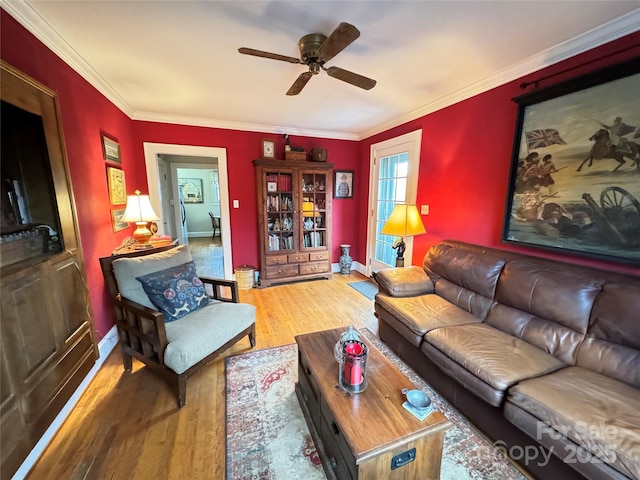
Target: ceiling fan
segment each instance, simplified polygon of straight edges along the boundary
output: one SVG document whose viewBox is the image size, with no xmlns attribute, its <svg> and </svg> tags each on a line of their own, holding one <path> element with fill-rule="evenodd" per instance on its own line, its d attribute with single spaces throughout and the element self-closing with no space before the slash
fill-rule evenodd
<svg viewBox="0 0 640 480">
<path fill-rule="evenodd" d="M 309 70 L 299 75 L 287 92 L 289 96 L 299 94 L 313 75 L 318 74 L 320 70 L 324 70 L 330 76 L 368 91 L 376 85 L 375 80 L 335 66 L 324 68 L 325 64 L 348 46 L 360 36 L 359 30 L 354 26 L 343 21 L 328 37 L 319 33 L 314 33 L 303 36 L 298 43 L 301 59 L 248 48 L 238 48 L 239 53 L 297 64 L 303 64 L 308 66 Z"/>
</svg>

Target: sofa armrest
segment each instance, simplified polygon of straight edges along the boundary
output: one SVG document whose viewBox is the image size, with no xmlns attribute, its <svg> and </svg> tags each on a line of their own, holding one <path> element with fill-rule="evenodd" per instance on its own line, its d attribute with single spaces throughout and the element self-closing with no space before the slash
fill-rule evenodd
<svg viewBox="0 0 640 480">
<path fill-rule="evenodd" d="M 378 284 L 380 292 L 395 297 L 407 297 L 420 295 L 434 293 L 435 289 L 434 284 L 422 268 L 414 266 L 403 268 L 394 268 L 384 269 L 374 273 L 374 278 Z"/>
<path fill-rule="evenodd" d="M 237 282 L 234 280 L 228 280 L 224 279 L 200 276 L 200 280 L 204 283 L 209 295 L 216 300 L 237 303 L 239 303 L 239 291 Z M 207 285 L 211 286 L 211 290 L 207 288 Z"/>
</svg>

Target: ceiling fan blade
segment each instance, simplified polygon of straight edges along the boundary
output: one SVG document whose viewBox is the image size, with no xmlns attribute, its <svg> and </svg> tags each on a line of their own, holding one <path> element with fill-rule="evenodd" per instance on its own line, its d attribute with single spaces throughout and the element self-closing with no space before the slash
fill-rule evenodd
<svg viewBox="0 0 640 480">
<path fill-rule="evenodd" d="M 366 90 L 369 90 L 375 86 L 377 82 L 374 80 L 364 76 L 357 74 L 353 72 L 342 69 L 338 67 L 331 67 L 326 70 L 327 74 L 332 77 Z"/>
<path fill-rule="evenodd" d="M 342 51 L 360 36 L 359 30 L 355 26 L 342 21 L 324 42 L 321 46 L 318 52 L 319 58 L 326 62 Z"/>
<path fill-rule="evenodd" d="M 282 61 L 297 64 L 303 63 L 298 58 L 286 56 L 249 48 L 242 47 L 238 49 L 238 53 L 249 55 Z"/>
<path fill-rule="evenodd" d="M 291 96 L 299 94 L 300 92 L 308 82 L 313 75 L 311 71 L 300 74 L 296 80 L 287 92 L 286 95 Z"/>
</svg>

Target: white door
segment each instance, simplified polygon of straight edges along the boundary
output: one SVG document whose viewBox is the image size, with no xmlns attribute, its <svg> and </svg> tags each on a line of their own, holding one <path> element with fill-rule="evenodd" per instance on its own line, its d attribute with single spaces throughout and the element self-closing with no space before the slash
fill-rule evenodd
<svg viewBox="0 0 640 480">
<path fill-rule="evenodd" d="M 367 243 L 367 261 L 366 275 L 370 275 L 374 271 L 385 268 L 394 267 L 397 253 L 392 247 L 396 238 L 388 235 L 384 235 L 380 233 L 387 220 L 396 204 L 411 204 L 415 205 L 422 133 L 421 129 L 371 146 L 369 215 Z M 405 259 L 411 259 L 413 242 L 411 236 L 405 239 L 406 246 Z"/>
<path fill-rule="evenodd" d="M 159 188 L 160 200 L 162 207 L 162 227 L 161 231 L 172 238 L 176 238 L 174 213 L 172 207 L 172 194 L 170 173 L 166 162 L 160 158 L 157 159 L 158 166 Z"/>
</svg>

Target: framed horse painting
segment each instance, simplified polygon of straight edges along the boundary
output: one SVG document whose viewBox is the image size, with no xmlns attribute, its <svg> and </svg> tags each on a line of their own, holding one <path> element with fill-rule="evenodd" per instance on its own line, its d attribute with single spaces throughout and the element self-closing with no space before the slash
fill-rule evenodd
<svg viewBox="0 0 640 480">
<path fill-rule="evenodd" d="M 628 263 L 640 263 L 640 93 L 640 64 L 637 60 L 598 71 L 546 89 L 532 92 L 513 99 L 519 105 L 502 241 Z"/>
</svg>

